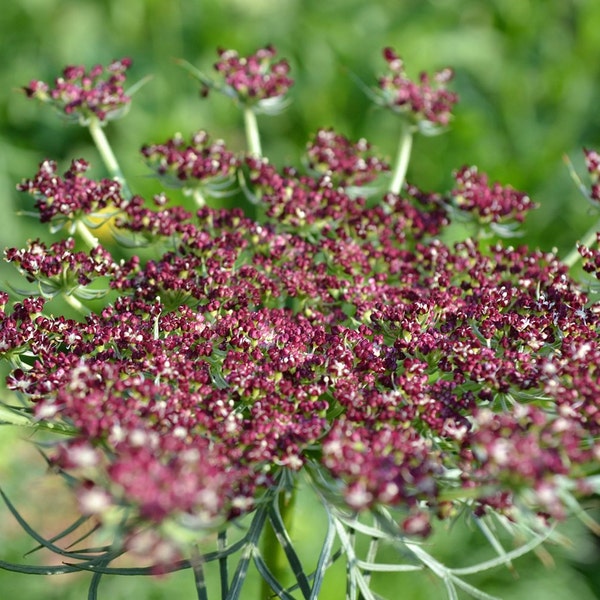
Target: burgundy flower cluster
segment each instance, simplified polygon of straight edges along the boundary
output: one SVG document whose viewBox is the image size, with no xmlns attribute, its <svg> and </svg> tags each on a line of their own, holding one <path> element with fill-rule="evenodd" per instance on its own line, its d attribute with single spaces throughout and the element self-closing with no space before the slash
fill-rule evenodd
<svg viewBox="0 0 600 600">
<path fill-rule="evenodd" d="M 331 176 L 334 185 L 345 187 L 356 186 L 362 186 L 373 181 L 380 172 L 389 171 L 389 165 L 370 152 L 371 146 L 364 138 L 355 143 L 332 129 L 318 129 L 313 139 L 309 143 L 306 150 L 307 164 L 310 170 L 316 173 Z"/>
<path fill-rule="evenodd" d="M 263 101 L 284 96 L 293 84 L 293 80 L 288 77 L 290 69 L 288 62 L 284 59 L 275 62 L 276 51 L 274 47 L 269 45 L 248 56 L 240 56 L 236 50 L 218 50 L 219 59 L 214 66 L 215 70 L 221 74 L 228 89 L 244 104 L 256 104 Z M 209 92 L 207 87 L 204 92 Z"/>
<path fill-rule="evenodd" d="M 104 209 L 111 208 L 117 211 L 126 203 L 121 194 L 121 186 L 113 180 L 105 179 L 98 181 L 90 179 L 84 176 L 90 165 L 83 159 L 73 160 L 63 177 L 58 176 L 56 162 L 49 160 L 43 162 L 35 176 L 30 179 L 25 179 L 17 186 L 18 190 L 28 193 L 36 200 L 35 204 L 41 223 L 52 222 L 55 232 L 64 225 L 71 225 L 80 219 L 91 216 L 99 215 Z"/>
<path fill-rule="evenodd" d="M 174 137 L 163 143 L 143 146 L 141 151 L 149 167 L 154 170 L 167 186 L 182 186 L 189 188 L 210 186 L 213 193 L 231 182 L 232 177 L 237 173 L 239 162 L 233 153 L 227 150 L 223 140 L 211 141 L 207 131 L 200 130 L 192 135 L 189 143 L 180 135 Z"/>
<path fill-rule="evenodd" d="M 265 209 L 268 217 L 276 219 L 279 227 L 284 227 L 297 235 L 306 236 L 315 241 L 322 235 L 341 238 L 336 243 L 352 246 L 357 243 L 350 238 L 371 239 L 384 245 L 391 235 L 404 240 L 410 235 L 418 239 L 427 234 L 438 234 L 442 226 L 448 223 L 447 212 L 441 199 L 423 193 L 415 187 L 410 188 L 408 194 L 415 203 L 391 193 L 384 195 L 381 205 L 372 207 L 366 202 L 365 197 L 371 190 L 365 190 L 365 194 L 360 194 L 363 188 L 349 190 L 334 184 L 329 174 L 316 177 L 299 173 L 295 168 L 287 167 L 280 172 L 265 159 L 248 156 L 246 160 L 254 197 Z M 364 182 L 373 180 L 379 172 L 379 166 L 375 165 L 367 171 L 361 171 L 360 178 Z M 347 258 L 341 264 L 347 263 Z"/>
<path fill-rule="evenodd" d="M 131 103 L 131 98 L 125 92 L 123 86 L 126 79 L 126 71 L 131 67 L 131 61 L 128 57 L 111 62 L 106 68 L 98 64 L 88 71 L 82 66 L 69 66 L 64 69 L 62 76 L 56 79 L 53 87 L 42 81 L 32 81 L 24 90 L 28 97 L 36 98 L 51 105 L 68 116 L 76 117 L 81 123 L 87 124 L 91 118 L 96 118 L 101 122 L 121 116 Z"/>
<path fill-rule="evenodd" d="M 146 548 L 172 560 L 179 550 L 173 524 L 196 532 L 214 528 L 255 508 L 282 475 L 307 471 L 324 496 L 355 512 L 386 505 L 399 509 L 402 529 L 409 535 L 428 535 L 435 517 L 448 518 L 466 503 L 479 515 L 494 509 L 513 518 L 523 509 L 548 518 L 563 518 L 572 495 L 585 497 L 596 491 L 589 478 L 598 472 L 600 421 L 600 306 L 592 303 L 554 254 L 467 239 L 452 246 L 439 238 L 458 208 L 474 212 L 485 226 L 523 218 L 533 204 L 525 194 L 493 184 L 471 167 L 456 172 L 457 188 L 446 195 L 423 192 L 411 184 L 400 194 L 382 193 L 377 203 L 350 194 L 344 186 L 369 184 L 386 166 L 368 153 L 368 142 L 354 143 L 330 130 L 320 130 L 309 149 L 310 174 L 291 167 L 278 168 L 251 153 L 239 161 L 201 131 L 188 144 L 179 138 L 142 150 L 152 166 L 185 182 L 245 172 L 246 192 L 260 208 L 255 220 L 239 209 L 201 208 L 192 214 L 160 195 L 152 208 L 139 195 L 123 203 L 117 185 L 84 179 L 85 164 L 76 160 L 63 181 L 50 161 L 19 188 L 42 198 L 37 205 L 42 222 L 93 210 L 109 202 L 120 208 L 117 240 L 140 235 L 154 250 L 115 261 L 100 244 L 88 254 L 75 251 L 73 239 L 47 246 L 38 240 L 23 250 L 9 249 L 6 256 L 30 279 L 58 286 L 57 277 L 82 285 L 103 276 L 118 298 L 78 320 L 46 314 L 43 300 L 28 298 L 7 310 L 8 296 L 0 295 L 0 355 L 12 364 L 7 386 L 30 402 L 35 419 L 69 428 L 73 436 L 56 446 L 51 460 L 73 478 L 82 511 L 108 523 L 122 507 L 130 511 L 124 536 L 130 549 Z M 432 91 L 424 78 L 405 102 L 417 103 L 410 109 L 435 123 L 445 123 L 454 97 Z M 227 51 L 221 57 L 233 70 L 267 73 L 262 62 L 272 59 L 271 50 L 246 61 Z M 404 67 L 390 50 L 385 54 L 398 78 Z M 597 268 L 597 250 L 583 249 L 584 256 Z M 150 523 L 155 537 L 148 541 L 142 527 Z"/>
<path fill-rule="evenodd" d="M 40 293 L 47 298 L 52 297 L 60 293 L 75 294 L 81 293 L 80 287 L 88 286 L 94 279 L 110 275 L 116 267 L 109 252 L 101 246 L 97 246 L 88 253 L 81 251 L 75 251 L 75 241 L 72 237 L 65 240 L 53 243 L 49 247 L 39 240 L 29 242 L 27 248 L 23 249 L 10 248 L 5 251 L 5 258 L 7 262 L 12 262 L 28 282 L 37 282 Z"/>
<path fill-rule="evenodd" d="M 424 72 L 420 74 L 418 83 L 413 81 L 407 77 L 403 60 L 399 57 L 393 49 L 388 47 L 384 49 L 383 54 L 391 72 L 379 78 L 380 101 L 382 105 L 404 115 L 413 122 L 417 123 L 425 121 L 435 125 L 446 126 L 450 121 L 452 109 L 458 100 L 458 96 L 453 92 L 449 91 L 446 87 L 453 77 L 453 72 L 450 68 L 446 68 L 434 74 L 433 78 Z"/>
<path fill-rule="evenodd" d="M 420 514 L 422 501 L 435 508 L 443 502 L 446 472 L 460 468 L 463 487 L 479 486 L 487 492 L 478 502 L 510 511 L 520 485 L 558 495 L 559 475 L 590 463 L 598 449 L 588 443 L 600 425 L 594 390 L 598 318 L 555 257 L 497 245 L 489 256 L 471 242 L 448 248 L 423 229 L 432 213 L 399 203 L 390 214 L 369 210 L 314 189 L 303 190 L 309 200 L 320 199 L 316 210 L 337 210 L 337 226 L 320 232 L 314 241 L 288 231 L 285 210 L 262 225 L 235 212 L 206 209 L 174 218 L 164 209 L 153 214 L 171 225 L 166 229 L 153 227 L 145 208 L 135 201 L 126 206 L 122 227 L 143 228 L 154 237 L 177 236 L 177 250 L 143 263 L 135 256 L 110 270 L 111 285 L 120 291 L 120 300 L 82 322 L 31 316 L 20 306 L 3 320 L 3 349 L 20 354 L 24 328 L 30 332 L 24 343 L 46 349 L 28 370 L 17 370 L 9 379 L 9 387 L 27 393 L 39 418 L 55 418 L 73 425 L 80 435 L 61 446 L 61 467 L 70 468 L 70 447 L 78 457 L 84 440 L 93 450 L 99 473 L 88 474 L 79 493 L 89 500 L 91 480 L 108 505 L 137 505 L 143 518 L 159 523 L 175 515 L 201 515 L 204 523 L 253 507 L 257 493 L 281 467 L 298 471 L 307 461 L 320 463 L 339 482 L 347 505 L 360 510 L 378 503 L 411 507 Z M 64 255 L 38 244 L 28 252 L 9 251 L 9 257 L 35 277 L 34 267 L 51 276 L 65 268 Z M 284 189 L 304 181 L 287 170 Z M 543 510 L 560 517 L 559 507 L 544 500 Z M 515 406 L 510 412 L 501 411 L 504 403 Z M 409 227 L 400 237 L 393 230 Z M 428 523 L 420 516 L 423 533 Z"/>
<path fill-rule="evenodd" d="M 490 186 L 487 175 L 479 173 L 476 167 L 464 167 L 454 173 L 456 187 L 452 192 L 455 204 L 461 210 L 474 214 L 480 222 L 489 222 L 496 223 L 502 220 L 515 220 L 519 222 L 523 221 L 527 212 L 535 207 L 529 196 L 510 187 L 504 187 L 496 182 Z"/>
</svg>

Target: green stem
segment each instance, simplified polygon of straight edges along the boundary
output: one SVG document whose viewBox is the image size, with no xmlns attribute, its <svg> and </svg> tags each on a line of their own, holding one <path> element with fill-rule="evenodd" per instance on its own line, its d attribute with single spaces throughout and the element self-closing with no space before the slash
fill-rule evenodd
<svg viewBox="0 0 600 600">
<path fill-rule="evenodd" d="M 0 404 L 0 424 L 9 424 L 13 425 L 35 427 L 35 422 L 32 418 L 27 415 L 23 415 L 18 412 Z"/>
<path fill-rule="evenodd" d="M 88 315 L 90 312 L 79 300 L 72 295 L 64 293 L 62 295 L 65 300 L 70 306 L 83 315 Z"/>
<path fill-rule="evenodd" d="M 78 233 L 86 245 L 91 249 L 97 247 L 99 243 L 98 239 L 96 238 L 85 224 L 79 220 L 77 220 L 75 225 L 77 233 Z"/>
<path fill-rule="evenodd" d="M 104 163 L 112 178 L 116 180 L 121 186 L 124 198 L 131 198 L 132 194 L 129 188 L 115 156 L 110 145 L 99 120 L 97 119 L 92 119 L 89 125 L 89 131 L 99 152 Z"/>
<path fill-rule="evenodd" d="M 257 122 L 256 115 L 250 107 L 244 107 L 244 122 L 249 153 L 256 156 L 261 157 L 262 155 L 261 145 Z"/>
<path fill-rule="evenodd" d="M 402 123 L 402 126 L 396 161 L 393 172 L 392 180 L 389 191 L 395 194 L 399 194 L 404 184 L 406 174 L 410 158 L 412 146 L 413 132 L 412 127 L 406 123 Z"/>
<path fill-rule="evenodd" d="M 597 234 L 600 230 L 600 221 L 598 221 L 586 232 L 581 241 L 580 244 L 584 246 L 589 247 L 596 241 Z M 572 267 L 582 258 L 576 247 L 571 250 L 563 260 L 563 263 L 569 267 Z"/>
<path fill-rule="evenodd" d="M 198 600 L 208 600 L 208 595 L 201 555 L 196 545 L 192 545 L 190 561 L 194 575 L 194 578 L 196 586 L 196 591 Z"/>
<path fill-rule="evenodd" d="M 276 579 L 284 585 L 289 571 L 289 565 L 283 548 L 277 537 L 273 525 L 265 527 L 263 536 L 261 553 L 267 566 Z M 282 491 L 273 501 L 279 503 L 279 510 L 287 532 L 290 534 L 293 526 L 293 515 L 296 497 L 296 490 L 295 489 Z M 271 597 L 273 592 L 267 582 L 263 578 L 261 586 L 261 599 Z"/>
<path fill-rule="evenodd" d="M 229 591 L 229 580 L 227 556 L 219 558 L 219 569 L 221 592 L 222 599 L 226 597 Z M 219 552 L 223 552 L 227 547 L 227 530 L 223 530 L 218 533 L 217 546 Z"/>
</svg>

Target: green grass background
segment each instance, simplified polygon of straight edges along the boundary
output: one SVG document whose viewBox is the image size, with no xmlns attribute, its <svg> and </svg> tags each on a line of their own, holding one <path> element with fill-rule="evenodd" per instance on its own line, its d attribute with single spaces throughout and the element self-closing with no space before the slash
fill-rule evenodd
<svg viewBox="0 0 600 600">
<path fill-rule="evenodd" d="M 472 163 L 495 179 L 527 192 L 540 206 L 524 225 L 528 244 L 565 253 L 590 225 L 590 210 L 572 183 L 562 157 L 568 155 L 583 175 L 582 146 L 600 149 L 600 1 L 587 0 L 269 0 L 22 0 L 4 3 L 0 15 L 0 187 L 1 199 L 0 246 L 20 245 L 28 238 L 49 234 L 16 212 L 24 205 L 14 186 L 24 177 L 32 176 L 43 158 L 56 159 L 63 171 L 75 156 L 90 160 L 94 177 L 106 175 L 86 132 L 61 120 L 49 110 L 25 99 L 18 89 L 33 79 L 52 80 L 66 64 L 97 64 L 124 56 L 132 57 L 131 82 L 150 74 L 155 76 L 136 97 L 127 119 L 110 125 L 106 131 L 134 191 L 148 196 L 157 191 L 137 152 L 141 144 L 204 128 L 236 150 L 244 146 L 239 114 L 231 104 L 214 95 L 201 101 L 196 83 L 172 61 L 181 57 L 208 72 L 215 60 L 217 47 L 234 47 L 244 54 L 270 42 L 290 61 L 296 83 L 291 92 L 293 103 L 281 117 L 260 119 L 264 151 L 276 164 L 296 164 L 308 136 L 320 126 L 332 126 L 352 138 L 364 136 L 390 158 L 396 149 L 396 121 L 373 108 L 352 79 L 350 72 L 369 84 L 384 67 L 380 49 L 392 45 L 405 60 L 410 75 L 450 65 L 457 71 L 454 88 L 462 97 L 450 130 L 441 137 L 416 139 L 408 179 L 424 189 L 443 191 L 451 184 L 453 168 Z M 598 548 L 592 536 L 574 524 L 567 525 L 575 541 L 570 550 L 552 549 L 556 565 L 547 567 L 535 556 L 516 561 L 519 578 L 504 570 L 472 581 L 506 598 L 599 599 Z M 32 518 L 41 517 L 50 532 L 69 508 L 58 484 L 45 489 L 44 466 L 17 432 L 0 428 L 0 485 L 30 505 Z M 0 572 L 0 598 L 63 599 L 85 598 L 86 575 L 61 579 L 36 578 Z M 185 573 L 159 580 L 109 578 L 101 585 L 102 598 L 193 598 L 191 575 Z M 441 558 L 453 564 L 477 560 L 487 551 L 466 528 L 456 527 L 451 535 L 441 531 L 434 539 Z M 391 599 L 444 598 L 442 586 L 427 574 L 396 577 L 386 590 Z M 32 545 L 20 536 L 7 511 L 0 508 L 0 559 L 17 560 Z M 307 495 L 301 505 L 299 539 L 308 556 L 316 556 L 322 524 L 313 522 L 314 509 Z M 340 569 L 333 571 L 322 598 L 343 598 Z M 0 267 L 1 279 L 13 279 L 9 267 Z M 250 580 L 245 598 L 255 598 Z"/>
</svg>

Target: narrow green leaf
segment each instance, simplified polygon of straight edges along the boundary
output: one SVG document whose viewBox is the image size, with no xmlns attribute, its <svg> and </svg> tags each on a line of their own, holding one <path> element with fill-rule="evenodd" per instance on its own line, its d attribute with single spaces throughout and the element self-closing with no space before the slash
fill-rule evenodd
<svg viewBox="0 0 600 600">
<path fill-rule="evenodd" d="M 208 77 L 193 65 L 187 61 L 183 59 L 176 59 L 175 62 L 182 67 L 191 75 L 198 80 L 204 85 L 211 88 L 215 88 L 215 83 Z"/>
<path fill-rule="evenodd" d="M 478 600 L 501 600 L 499 597 L 490 595 L 475 587 L 471 585 L 457 577 L 451 576 L 452 581 L 454 584 L 462 589 Z"/>
<path fill-rule="evenodd" d="M 229 586 L 228 563 L 227 555 L 219 557 L 219 571 L 221 595 L 222 600 L 224 600 L 228 592 Z M 221 552 L 227 548 L 227 530 L 223 530 L 218 532 L 217 543 L 218 551 Z"/>
<path fill-rule="evenodd" d="M 377 600 L 375 595 L 369 588 L 362 573 L 356 563 L 357 559 L 353 545 L 352 539 L 348 532 L 344 529 L 344 525 L 341 521 L 334 517 L 334 524 L 342 546 L 346 554 L 347 560 L 346 570 L 347 574 L 347 596 L 353 600 L 356 599 L 357 588 L 359 588 L 364 600 Z"/>
<path fill-rule="evenodd" d="M 90 586 L 88 590 L 88 600 L 97 600 L 98 596 L 97 593 L 101 578 L 103 574 L 99 572 L 96 572 L 91 579 Z"/>
<path fill-rule="evenodd" d="M 105 575 L 130 576 L 152 576 L 156 575 L 156 565 L 144 567 L 106 567 L 98 566 L 90 562 L 88 563 L 79 563 L 75 564 L 69 563 L 64 563 L 74 571 L 88 571 Z M 191 568 L 190 560 L 182 560 L 168 565 L 161 565 L 161 571 L 165 574 Z M 111 559 L 112 561 L 115 557 L 114 555 Z"/>
<path fill-rule="evenodd" d="M 25 415 L 20 410 L 16 410 L 4 404 L 0 403 L 0 424 L 5 424 L 23 426 L 36 426 L 31 416 Z"/>
<path fill-rule="evenodd" d="M 57 554 L 68 557 L 71 559 L 81 559 L 86 560 L 88 557 L 78 552 L 67 551 L 52 543 L 41 536 L 33 529 L 29 525 L 12 504 L 4 492 L 0 488 L 0 494 L 6 505 L 21 527 L 24 529 L 27 534 L 44 547 Z"/>
<path fill-rule="evenodd" d="M 283 549 L 304 597 L 308 599 L 311 594 L 311 587 L 305 573 L 300 560 L 295 550 L 292 542 L 286 529 L 279 509 L 278 502 L 274 502 L 271 506 L 269 513 L 269 519 L 279 542 Z"/>
<path fill-rule="evenodd" d="M 25 297 L 34 296 L 38 295 L 39 291 L 37 289 L 33 290 L 29 290 L 22 288 L 17 287 L 10 282 L 6 281 L 4 285 L 11 289 L 15 293 Z"/>
<path fill-rule="evenodd" d="M 451 579 L 447 577 L 444 577 L 443 580 L 444 585 L 445 585 L 449 600 L 459 600 L 457 592 Z"/>
<path fill-rule="evenodd" d="M 32 575 L 56 575 L 75 572 L 79 569 L 71 565 L 49 566 L 34 566 L 11 563 L 0 560 L 0 569 L 2 569 L 14 572 Z"/>
<path fill-rule="evenodd" d="M 239 600 L 243 584 L 247 575 L 249 563 L 253 552 L 254 546 L 248 544 L 245 548 L 239 561 L 226 597 L 226 600 Z"/>
<path fill-rule="evenodd" d="M 280 600 L 294 600 L 294 597 L 286 591 L 286 590 L 273 575 L 266 564 L 258 549 L 253 550 L 252 557 L 259 573 L 275 593 Z"/>
<path fill-rule="evenodd" d="M 569 157 L 565 154 L 563 157 L 563 161 L 564 161 L 566 165 L 570 176 L 578 189 L 587 200 L 591 199 L 590 198 L 590 194 L 587 186 L 583 184 L 581 179 L 575 169 Z"/>
<path fill-rule="evenodd" d="M 208 600 L 208 596 L 202 558 L 194 545 L 192 549 L 192 556 L 190 562 L 194 576 L 194 578 L 197 595 L 198 600 Z"/>
<path fill-rule="evenodd" d="M 347 71 L 350 77 L 369 99 L 376 104 L 380 104 L 381 100 L 379 95 L 369 86 L 363 82 L 361 78 L 351 70 L 347 69 Z"/>
<path fill-rule="evenodd" d="M 136 93 L 146 84 L 152 79 L 153 79 L 153 75 L 147 75 L 135 83 L 126 90 L 126 94 L 129 96 L 133 96 Z"/>
<path fill-rule="evenodd" d="M 314 572 L 314 577 L 310 600 L 317 600 L 320 592 L 326 571 L 330 563 L 330 558 L 335 538 L 335 530 L 333 526 L 333 522 L 330 510 L 326 507 L 328 522 L 326 535 L 323 543 L 315 571 Z"/>
<path fill-rule="evenodd" d="M 64 530 L 54 536 L 48 540 L 50 543 L 54 543 L 60 540 L 76 530 L 81 526 L 87 521 L 89 520 L 89 517 L 85 516 L 79 518 L 72 524 Z M 39 545 L 26 553 L 25 556 L 26 556 L 43 548 L 43 546 Z M 83 539 L 90 535 L 87 532 L 84 537 L 79 539 Z M 72 546 L 76 544 L 79 540 L 78 540 L 72 544 Z"/>
<path fill-rule="evenodd" d="M 365 571 L 378 572 L 405 572 L 418 571 L 423 569 L 423 565 L 396 564 L 378 563 L 363 561 L 357 558 L 356 565 Z"/>
<path fill-rule="evenodd" d="M 348 517 L 340 513 L 336 514 L 336 518 L 350 528 L 370 538 L 376 538 L 385 539 L 389 537 L 385 532 L 360 522 L 354 517 Z"/>
<path fill-rule="evenodd" d="M 243 584 L 247 575 L 249 564 L 254 549 L 258 547 L 258 542 L 266 520 L 267 516 L 268 505 L 266 503 L 257 509 L 245 539 L 244 549 L 235 572 L 227 595 L 225 600 L 239 600 Z"/>
<path fill-rule="evenodd" d="M 367 555 L 366 559 L 363 564 L 371 564 L 375 563 L 377 553 L 379 545 L 379 538 L 371 538 Z M 370 585 L 370 578 L 372 570 L 367 567 L 363 567 L 360 563 L 364 561 L 357 561 L 357 564 L 363 568 L 366 582 Z"/>
<path fill-rule="evenodd" d="M 217 551 L 210 552 L 202 555 L 203 561 L 208 563 L 217 560 L 221 561 L 242 549 L 247 543 L 245 537 L 244 539 L 239 540 L 233 544 Z"/>
<path fill-rule="evenodd" d="M 484 519 L 477 517 L 473 514 L 473 519 L 476 525 L 480 530 L 494 549 L 499 556 L 505 559 L 505 564 L 508 568 L 512 568 L 512 563 L 507 557 L 507 553 L 500 542 L 488 526 Z"/>
<path fill-rule="evenodd" d="M 109 293 L 109 289 L 92 289 L 80 286 L 73 291 L 72 295 L 80 299 L 87 300 L 93 300 L 100 299 L 104 297 Z"/>
<path fill-rule="evenodd" d="M 535 537 L 527 543 L 512 551 L 508 552 L 503 556 L 498 558 L 489 560 L 470 567 L 453 569 L 448 569 L 448 571 L 454 575 L 465 575 L 478 573 L 501 565 L 506 563 L 506 560 L 512 560 L 525 554 L 526 554 L 544 542 L 551 534 L 549 531 L 547 534 Z"/>
</svg>

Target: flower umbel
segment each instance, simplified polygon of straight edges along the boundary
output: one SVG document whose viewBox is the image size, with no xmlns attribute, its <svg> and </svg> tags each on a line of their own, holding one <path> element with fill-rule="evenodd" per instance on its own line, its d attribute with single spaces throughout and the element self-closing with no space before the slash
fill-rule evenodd
<svg viewBox="0 0 600 600">
<path fill-rule="evenodd" d="M 453 79 L 453 69 L 447 68 L 435 73 L 432 77 L 423 72 L 419 76 L 418 82 L 413 81 L 407 77 L 403 60 L 396 53 L 392 48 L 385 48 L 383 54 L 391 73 L 379 77 L 379 100 L 380 104 L 406 117 L 410 122 L 427 130 L 437 126 L 446 126 L 450 122 L 452 110 L 458 99 L 457 94 L 446 89 L 447 84 Z"/>
<path fill-rule="evenodd" d="M 255 53 L 245 57 L 240 55 L 234 50 L 219 50 L 219 60 L 215 63 L 214 68 L 223 78 L 226 93 L 238 99 L 241 104 L 248 105 L 258 105 L 258 108 L 267 112 L 284 96 L 293 84 L 293 80 L 288 76 L 290 68 L 288 62 L 284 59 L 275 62 L 276 49 L 271 45 L 258 49 Z"/>
<path fill-rule="evenodd" d="M 69 66 L 65 68 L 61 76 L 56 79 L 53 87 L 41 81 L 32 81 L 24 90 L 28 97 L 35 98 L 49 104 L 67 116 L 76 119 L 80 124 L 87 125 L 91 119 L 95 118 L 102 122 L 120 117 L 128 109 L 131 99 L 124 90 L 123 85 L 126 79 L 126 71 L 131 67 L 131 59 L 125 58 L 111 62 L 106 68 L 98 64 L 87 71 L 84 66 Z"/>
<path fill-rule="evenodd" d="M 512 220 L 523 222 L 527 212 L 536 206 L 528 196 L 509 187 L 505 187 L 496 182 L 489 186 L 487 175 L 479 173 L 476 167 L 464 167 L 454 173 L 454 177 L 457 185 L 452 191 L 453 201 L 460 211 L 469 212 L 476 216 L 479 221 L 485 223 L 495 223 Z"/>
<path fill-rule="evenodd" d="M 192 135 L 189 143 L 179 134 L 161 144 L 144 145 L 141 151 L 147 163 L 163 181 L 166 187 L 182 187 L 186 192 L 202 196 L 206 194 L 213 197 L 218 197 L 229 189 L 236 176 L 239 165 L 239 161 L 232 152 L 228 151 L 223 140 L 210 141 L 210 137 L 206 131 L 200 130 Z"/>
<path fill-rule="evenodd" d="M 121 210 L 126 203 L 121 194 L 121 186 L 113 180 L 105 179 L 100 181 L 92 180 L 84 176 L 90 165 L 83 159 L 73 160 L 69 168 L 61 178 L 57 173 L 57 164 L 53 161 L 47 160 L 43 162 L 35 176 L 30 179 L 25 179 L 17 186 L 18 190 L 29 193 L 35 200 L 36 215 L 42 223 L 51 223 L 51 232 L 57 232 L 65 226 L 70 234 L 75 233 L 77 223 L 82 222 L 88 227 L 97 227 L 99 223 Z"/>
<path fill-rule="evenodd" d="M 307 146 L 306 153 L 307 166 L 313 172 L 331 177 L 333 185 L 340 186 L 347 188 L 352 186 L 361 187 L 373 181 L 382 172 L 389 171 L 389 165 L 372 153 L 370 144 L 363 138 L 354 144 L 344 136 L 335 132 L 331 129 L 319 129 Z"/>
<path fill-rule="evenodd" d="M 48 244 L 38 239 L 5 255 L 37 290 L 19 303 L 0 292 L 0 355 L 11 367 L 6 386 L 22 401 L 22 407 L 6 406 L 4 414 L 57 436 L 47 453 L 48 462 L 69 480 L 81 512 L 114 538 L 113 545 L 93 553 L 59 549 L 67 565 L 46 570 L 89 568 L 100 574 L 131 572 L 106 566 L 126 550 L 154 561 L 147 574 L 191 566 L 201 599 L 207 599 L 202 568 L 219 561 L 222 597 L 238 600 L 251 559 L 265 582 L 260 594 L 291 598 L 296 588 L 306 598 L 317 598 L 329 563 L 345 556 L 349 588 L 370 596 L 369 573 L 378 570 L 377 539 L 399 549 L 397 571 L 427 568 L 448 584 L 485 597 L 414 541 L 463 513 L 483 525 L 496 518 L 508 532 L 529 532 L 527 543 L 473 569 L 509 562 L 550 535 L 548 525 L 567 517 L 572 508 L 598 492 L 600 445 L 599 309 L 554 253 L 507 245 L 498 239 L 503 221 L 522 222 L 533 204 L 527 195 L 489 181 L 472 166 L 455 172 L 456 188 L 443 194 L 404 184 L 413 127 L 447 125 L 456 96 L 445 89 L 450 71 L 412 83 L 405 76 L 403 63 L 390 48 L 383 52 L 393 74 L 380 79 L 384 104 L 405 117 L 391 188 L 366 200 L 366 185 L 388 168 L 364 139 L 354 142 L 330 129 L 320 129 L 307 147 L 307 168 L 277 167 L 261 155 L 253 109 L 281 99 L 289 86 L 288 67 L 269 46 L 244 59 L 234 51 L 222 51 L 216 67 L 225 80 L 219 89 L 238 99 L 250 128 L 248 152 L 235 156 L 204 130 L 143 147 L 142 153 L 161 183 L 191 191 L 198 205 L 193 213 L 173 203 L 161 189 L 150 203 L 138 195 L 122 194 L 122 182 L 86 178 L 87 162 L 78 159 L 61 178 L 49 159 L 18 188 L 34 197 L 37 217 L 57 234 L 65 224 L 73 237 Z M 293 545 L 290 522 L 296 489 L 304 481 L 330 524 L 317 567 L 307 572 Z M 119 212 L 105 246 L 92 239 L 79 224 L 111 206 Z M 441 241 L 444 228 L 463 213 L 472 214 L 482 235 L 450 245 Z M 232 210 L 213 206 L 235 177 L 245 184 Z M 79 319 L 49 312 L 53 297 L 62 296 L 80 312 Z M 580 245 L 585 271 L 599 272 L 598 248 Z M 73 70 L 64 75 L 92 89 L 102 72 Z M 108 140 L 93 130 L 102 158 L 116 166 Z M 359 558 L 353 537 L 364 534 L 371 539 L 367 558 Z M 280 558 L 287 556 L 295 583 L 286 589 Z M 599 170 L 596 153 L 585 152 L 590 174 Z M 240 539 L 228 544 L 225 533 L 238 526 Z M 230 582 L 225 563 L 239 561 Z M 30 85 L 31 95 L 48 93 L 41 85 Z M 216 533 L 218 552 L 205 548 Z M 489 532 L 488 539 L 496 550 L 503 544 Z M 43 544 L 56 551 L 59 537 Z M 113 67 L 119 78 L 126 65 Z"/>
</svg>

